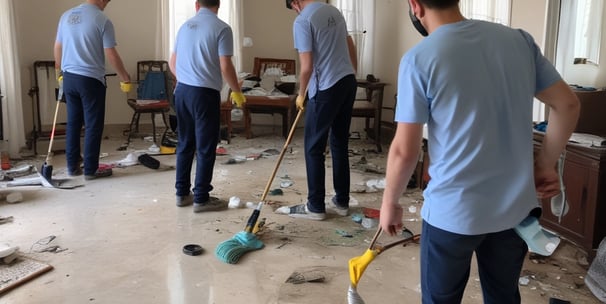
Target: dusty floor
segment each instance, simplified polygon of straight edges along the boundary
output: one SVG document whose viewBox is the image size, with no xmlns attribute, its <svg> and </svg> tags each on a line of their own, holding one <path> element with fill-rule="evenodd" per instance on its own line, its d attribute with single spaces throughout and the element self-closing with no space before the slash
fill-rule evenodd
<svg viewBox="0 0 606 304">
<path fill-rule="evenodd" d="M 374 233 L 374 228 L 366 229 L 349 217 L 328 219 L 320 222 L 293 219 L 272 213 L 276 206 L 304 202 L 306 193 L 305 174 L 302 146 L 302 130 L 298 129 L 270 189 L 280 188 L 280 182 L 291 180 L 294 185 L 282 189 L 285 194 L 267 197 L 274 204 L 264 207 L 261 213 L 267 224 L 260 237 L 265 245 L 263 249 L 246 254 L 237 265 L 223 264 L 214 255 L 215 246 L 243 229 L 252 210 L 246 208 L 198 214 L 193 213 L 191 207 L 177 208 L 174 203 L 174 170 L 152 170 L 140 165 L 115 169 L 112 177 L 85 182 L 84 186 L 69 191 L 36 186 L 2 189 L 3 193 L 20 191 L 25 199 L 19 204 L 0 203 L 0 217 L 13 216 L 13 221 L 0 226 L 0 242 L 20 246 L 21 253 L 52 265 L 53 270 L 0 296 L 0 302 L 5 303 L 298 303 L 347 303 L 348 260 L 363 253 Z M 234 164 L 226 164 L 230 158 L 237 158 L 271 149 L 280 152 L 284 144 L 279 127 L 256 127 L 254 140 L 235 136 L 230 144 L 224 145 L 230 155 L 218 156 L 215 168 L 213 195 L 225 199 L 235 196 L 246 202 L 258 202 L 277 160 L 276 155 Z M 598 303 L 582 281 L 587 269 L 582 252 L 564 240 L 551 258 L 543 259 L 528 259 L 522 275 L 530 283 L 520 286 L 523 303 L 547 303 L 554 297 L 577 303 Z M 419 303 L 420 298 L 418 244 L 397 247 L 383 253 L 370 264 L 359 285 L 359 294 L 369 303 Z M 352 213 L 361 213 L 363 207 L 379 208 L 381 191 L 366 186 L 381 179 L 386 153 L 375 153 L 373 144 L 364 139 L 351 140 L 352 188 Z M 132 150 L 116 151 L 125 140 L 120 131 L 104 140 L 102 151 L 108 154 L 101 162 L 110 163 L 124 159 Z M 463 303 L 482 303 L 479 279 L 474 266 Z M 324 276 L 324 282 L 293 284 L 284 282 L 294 272 Z M 421 207 L 422 197 L 419 191 L 411 190 L 400 201 L 406 206 Z M 202 255 L 194 257 L 182 254 L 182 246 L 191 243 L 200 244 L 205 250 Z M 417 213 L 408 212 L 404 218 L 407 228 L 417 232 L 421 229 Z M 51 235 L 56 237 L 49 245 L 59 246 L 59 252 L 36 252 L 45 247 L 35 243 Z M 54 172 L 58 178 L 65 174 L 64 154 L 55 156 Z M 167 166 L 174 165 L 174 155 L 155 157 Z M 40 165 L 45 158 L 37 157 L 20 162 Z M 133 146 L 144 150 L 151 144 L 138 139 Z M 331 190 L 330 165 L 328 165 L 327 191 Z M 360 164 L 363 156 L 367 164 Z"/>
</svg>

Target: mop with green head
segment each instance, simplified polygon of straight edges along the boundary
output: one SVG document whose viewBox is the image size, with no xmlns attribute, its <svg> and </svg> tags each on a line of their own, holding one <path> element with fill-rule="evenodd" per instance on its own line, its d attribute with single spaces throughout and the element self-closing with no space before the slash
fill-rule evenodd
<svg viewBox="0 0 606 304">
<path fill-rule="evenodd" d="M 223 242 L 217 245 L 215 252 L 216 257 L 223 262 L 231 264 L 236 264 L 245 253 L 263 248 L 264 246 L 263 242 L 258 239 L 256 235 L 252 233 L 253 229 L 257 222 L 263 203 L 261 201 L 251 215 L 244 230 L 237 233 L 230 239 Z"/>
<path fill-rule="evenodd" d="M 251 215 L 244 230 L 237 233 L 230 239 L 218 244 L 215 251 L 215 256 L 220 260 L 226 263 L 232 264 L 236 264 L 245 253 L 263 248 L 264 245 L 253 232 L 257 222 L 263 203 L 265 200 L 278 169 L 294 133 L 297 124 L 303 112 L 304 111 L 300 109 L 293 123 L 288 136 L 277 161 L 273 171 L 267 183 L 262 196 L 261 201 Z"/>
</svg>

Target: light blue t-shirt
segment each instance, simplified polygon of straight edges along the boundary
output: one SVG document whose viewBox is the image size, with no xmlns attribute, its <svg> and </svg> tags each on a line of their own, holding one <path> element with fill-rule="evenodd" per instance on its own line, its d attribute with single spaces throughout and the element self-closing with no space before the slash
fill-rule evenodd
<svg viewBox="0 0 606 304">
<path fill-rule="evenodd" d="M 531 36 L 526 32 L 483 21 L 467 20 L 442 26 L 405 54 L 401 61 L 399 70 L 396 121 L 410 123 L 427 123 L 428 130 L 429 168 L 430 181 L 424 193 L 425 201 L 421 212 L 423 219 L 433 226 L 458 234 L 473 235 L 501 231 L 512 228 L 521 222 L 538 203 L 533 176 L 532 114 L 533 96 L 561 79 L 560 75 L 541 53 Z"/>
<path fill-rule="evenodd" d="M 67 11 L 61 16 L 58 27 L 56 41 L 62 45 L 62 49 L 61 70 L 83 76 L 95 78 L 105 83 L 104 77 L 105 73 L 105 48 L 112 48 L 117 45 L 115 37 L 115 33 L 113 24 L 101 10 L 97 6 L 86 3 L 78 6 Z"/>
<path fill-rule="evenodd" d="M 195 16 L 191 18 L 182 25 L 178 32 L 174 49 L 176 56 L 176 74 L 178 82 L 192 86 L 210 88 L 219 91 L 222 89 L 222 78 L 220 62 L 220 56 L 233 56 L 233 36 L 232 31 L 228 24 L 219 19 L 215 13 L 205 8 L 201 8 Z"/>
<path fill-rule="evenodd" d="M 296 18 L 293 25 L 294 43 L 295 48 L 301 53 L 306 52 L 312 52 L 313 60 L 313 72 L 308 87 L 308 93 L 309 97 L 314 97 L 318 90 L 325 90 L 331 87 L 345 76 L 355 73 L 350 59 L 347 41 L 348 36 L 346 23 L 341 13 L 333 6 L 323 3 L 315 2 L 306 6 Z"/>
</svg>

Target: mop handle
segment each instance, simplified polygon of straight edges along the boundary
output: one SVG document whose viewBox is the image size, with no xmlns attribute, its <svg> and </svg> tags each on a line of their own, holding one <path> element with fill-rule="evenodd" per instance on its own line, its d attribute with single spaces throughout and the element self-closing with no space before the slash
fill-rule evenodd
<svg viewBox="0 0 606 304">
<path fill-rule="evenodd" d="M 299 110 L 297 115 L 293 123 L 288 136 L 280 154 L 278 160 L 272 173 L 268 181 L 262 196 L 261 199 L 262 203 L 265 199 L 268 193 L 274 178 L 276 174 L 287 148 L 291 141 L 295 130 L 299 120 L 303 112 L 303 110 Z"/>
<path fill-rule="evenodd" d="M 50 136 L 49 145 L 47 155 L 45 162 L 48 164 L 50 162 L 52 147 L 55 133 L 56 123 L 58 112 L 59 107 L 60 105 L 60 101 L 62 97 L 62 93 L 60 89 L 59 94 L 57 100 L 56 107 L 54 115 L 53 124 Z"/>
<path fill-rule="evenodd" d="M 253 229 L 258 219 L 263 202 L 260 202 L 249 218 L 247 222 L 247 224 L 244 230 L 244 231 L 248 232 L 252 232 Z"/>
</svg>

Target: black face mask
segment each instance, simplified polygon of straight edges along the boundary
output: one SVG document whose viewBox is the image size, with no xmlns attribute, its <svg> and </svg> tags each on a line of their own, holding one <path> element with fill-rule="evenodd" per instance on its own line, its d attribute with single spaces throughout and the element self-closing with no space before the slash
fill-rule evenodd
<svg viewBox="0 0 606 304">
<path fill-rule="evenodd" d="M 424 27 L 420 21 L 413 13 L 409 5 L 409 16 L 411 20 L 413 25 L 418 32 L 423 36 L 425 37 L 428 36 L 428 32 L 427 31 Z"/>
</svg>

